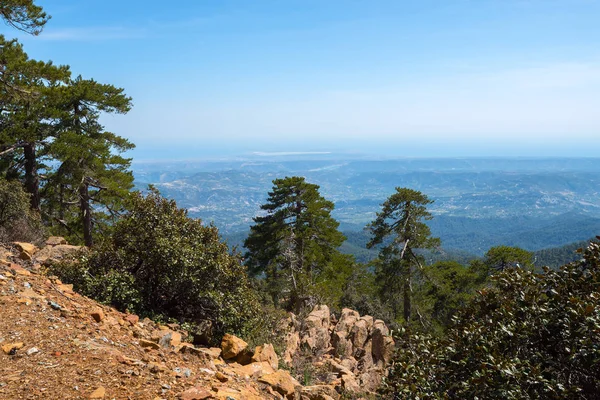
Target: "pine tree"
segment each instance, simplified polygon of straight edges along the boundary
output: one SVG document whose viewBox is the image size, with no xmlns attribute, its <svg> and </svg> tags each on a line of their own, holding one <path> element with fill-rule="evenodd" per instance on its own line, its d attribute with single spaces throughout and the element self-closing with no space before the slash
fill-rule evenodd
<svg viewBox="0 0 600 400">
<path fill-rule="evenodd" d="M 267 214 L 254 218 L 255 225 L 251 226 L 251 231 L 244 245 L 248 249 L 246 262 L 252 275 L 264 275 L 271 294 L 276 304 L 286 300 L 289 307 L 299 310 L 316 296 L 315 290 L 323 280 L 334 275 L 331 270 L 336 270 L 343 274 L 347 273 L 346 268 L 353 261 L 340 253 L 338 248 L 346 238 L 338 230 L 339 223 L 330 216 L 335 204 L 319 195 L 319 185 L 307 183 L 303 177 L 287 177 L 273 181 L 274 186 L 265 204 L 260 207 Z"/>
<path fill-rule="evenodd" d="M 133 176 L 129 169 L 131 160 L 123 157 L 121 153 L 131 149 L 135 146 L 124 138 L 105 130 L 99 122 L 100 113 L 127 113 L 131 107 L 131 99 L 124 94 L 123 89 L 78 77 L 60 89 L 59 102 L 61 111 L 58 134 L 50 149 L 51 156 L 60 163 L 52 170 L 45 190 L 48 214 L 70 232 L 81 232 L 86 246 L 93 246 L 93 231 L 107 227 L 104 221 L 118 216 L 123 208 L 123 200 L 128 192 L 133 186 Z"/>
<path fill-rule="evenodd" d="M 43 11 L 42 7 L 35 5 L 34 0 L 3 0 L 0 4 L 0 17 L 8 24 L 19 30 L 35 35 L 39 34 L 50 17 Z"/>
<path fill-rule="evenodd" d="M 413 310 L 411 288 L 414 278 L 414 268 L 421 270 L 423 265 L 423 258 L 414 250 L 434 248 L 440 244 L 439 238 L 432 238 L 429 227 L 422 221 L 432 219 L 431 214 L 427 211 L 426 206 L 434 202 L 420 192 L 405 188 L 396 188 L 396 192 L 387 199 L 382 205 L 382 210 L 377 213 L 376 219 L 369 224 L 367 228 L 373 236 L 366 246 L 370 248 L 381 245 L 377 267 L 378 280 L 381 285 L 381 295 L 384 300 L 390 302 L 395 316 L 397 318 L 400 302 L 403 307 L 403 317 L 405 322 L 411 322 Z M 402 300 L 396 298 L 401 292 Z"/>
<path fill-rule="evenodd" d="M 23 179 L 25 189 L 30 195 L 31 209 L 40 211 L 40 180 L 38 171 L 44 167 L 40 165 L 40 159 L 46 155 L 49 144 L 55 139 L 56 133 L 54 126 L 56 122 L 57 112 L 55 105 L 56 88 L 63 84 L 70 74 L 68 66 L 56 66 L 49 62 L 31 60 L 16 40 L 6 40 L 0 34 L 0 86 L 3 90 L 0 93 L 0 155 L 3 161 L 2 169 L 6 177 Z"/>
</svg>

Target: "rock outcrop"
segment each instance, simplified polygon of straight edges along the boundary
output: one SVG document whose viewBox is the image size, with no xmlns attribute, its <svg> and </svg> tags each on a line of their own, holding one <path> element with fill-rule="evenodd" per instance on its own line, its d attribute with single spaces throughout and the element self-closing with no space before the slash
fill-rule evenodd
<svg viewBox="0 0 600 400">
<path fill-rule="evenodd" d="M 283 360 L 287 365 L 292 366 L 302 358 L 310 358 L 314 364 L 322 367 L 326 371 L 330 371 L 320 383 L 341 386 L 344 391 L 352 393 L 370 392 L 376 390 L 385 374 L 386 368 L 390 362 L 395 348 L 395 344 L 388 328 L 382 320 L 375 320 L 370 316 L 360 316 L 358 312 L 350 309 L 343 309 L 340 316 L 337 320 L 331 314 L 327 306 L 317 305 L 300 324 L 294 315 L 290 316 L 286 322 L 289 329 L 286 339 L 286 347 Z"/>
</svg>

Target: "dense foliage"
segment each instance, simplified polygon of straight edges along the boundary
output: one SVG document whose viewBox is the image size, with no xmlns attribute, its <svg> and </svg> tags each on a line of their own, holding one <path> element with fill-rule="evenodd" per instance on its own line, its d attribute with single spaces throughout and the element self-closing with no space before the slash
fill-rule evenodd
<svg viewBox="0 0 600 400">
<path fill-rule="evenodd" d="M 215 226 L 203 226 L 201 221 L 189 218 L 185 210 L 177 208 L 175 202 L 164 199 L 157 191 L 151 190 L 147 195 L 132 193 L 128 212 L 119 219 L 109 240 L 89 254 L 83 262 L 74 266 L 60 265 L 54 270 L 76 284 L 78 290 L 120 308 L 146 315 L 152 315 L 175 320 L 197 327 L 211 327 L 214 337 L 225 332 L 243 334 L 251 330 L 258 313 L 258 304 L 256 296 L 249 286 L 245 269 L 238 256 L 230 254 L 227 245 L 221 242 Z"/>
<path fill-rule="evenodd" d="M 493 277 L 494 286 L 482 290 L 460 313 L 444 337 L 434 338 L 424 335 L 405 333 L 383 392 L 386 398 L 407 399 L 440 398 L 518 399 L 531 398 L 560 399 L 574 398 L 594 399 L 600 391 L 600 273 L 600 245 L 592 242 L 584 252 L 582 261 L 566 265 L 555 271 L 547 269 L 541 274 L 519 268 L 509 269 Z"/>
</svg>

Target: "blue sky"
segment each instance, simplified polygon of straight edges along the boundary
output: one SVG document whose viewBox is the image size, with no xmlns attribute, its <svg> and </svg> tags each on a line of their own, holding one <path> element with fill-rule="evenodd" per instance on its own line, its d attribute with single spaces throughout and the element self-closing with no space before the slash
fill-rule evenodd
<svg viewBox="0 0 600 400">
<path fill-rule="evenodd" d="M 124 87 L 134 101 L 134 108 L 128 115 L 104 117 L 108 129 L 131 139 L 136 145 L 135 158 L 193 158 L 258 151 L 348 151 L 401 156 L 571 155 L 600 156 L 600 2 L 595 0 L 380 0 L 235 0 L 185 0 L 169 3 L 151 0 L 38 0 L 52 18 L 39 38 L 20 36 L 30 57 L 70 65 L 75 74 Z M 18 34 L 7 27 L 0 27 L 7 36 Z"/>
</svg>

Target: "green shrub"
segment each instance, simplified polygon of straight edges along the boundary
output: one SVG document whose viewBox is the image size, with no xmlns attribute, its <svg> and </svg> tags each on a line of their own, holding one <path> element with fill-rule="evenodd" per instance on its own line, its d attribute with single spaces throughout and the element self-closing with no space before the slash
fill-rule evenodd
<svg viewBox="0 0 600 400">
<path fill-rule="evenodd" d="M 30 210 L 29 201 L 29 196 L 23 189 L 21 184 L 17 181 L 7 181 L 0 178 L 0 242 L 22 241 L 27 242 L 39 242 L 44 238 L 43 228 L 38 214 Z"/>
<path fill-rule="evenodd" d="M 131 195 L 129 211 L 116 223 L 112 236 L 99 247 L 95 249 L 67 274 L 68 267 L 63 267 L 62 276 L 68 275 L 72 282 L 78 282 L 85 293 L 107 303 L 142 315 L 174 320 L 191 327 L 205 325 L 208 321 L 214 335 L 213 342 L 220 335 L 227 332 L 243 335 L 251 331 L 259 316 L 259 307 L 256 294 L 251 288 L 245 270 L 238 255 L 230 254 L 227 245 L 220 241 L 217 228 L 213 226 L 203 226 L 201 221 L 189 218 L 185 210 L 177 208 L 175 202 L 165 199 L 155 190 L 151 189 L 147 196 L 136 192 Z M 61 273 L 60 268 L 53 268 L 57 273 Z"/>
<path fill-rule="evenodd" d="M 391 371 L 381 392 L 385 398 L 406 399 L 525 399 L 532 398 L 555 399 L 596 399 L 600 390 L 600 245 L 592 242 L 584 252 L 582 261 L 564 266 L 558 271 L 545 270 L 543 274 L 521 269 L 510 269 L 493 277 L 494 287 L 483 289 L 460 313 L 443 339 L 405 333 Z"/>
</svg>

